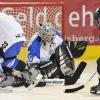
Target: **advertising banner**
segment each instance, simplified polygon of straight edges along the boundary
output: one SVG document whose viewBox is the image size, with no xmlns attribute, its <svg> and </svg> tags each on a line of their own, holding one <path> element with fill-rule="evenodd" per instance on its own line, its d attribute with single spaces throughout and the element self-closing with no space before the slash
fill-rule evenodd
<svg viewBox="0 0 100 100">
<path fill-rule="evenodd" d="M 97 0 L 67 0 L 67 1 L 65 0 L 64 5 L 64 25 L 65 35 L 64 35 L 65 37 L 63 38 L 70 40 L 76 40 L 74 41 L 80 40 L 84 40 L 89 41 L 90 44 L 100 44 L 100 42 L 98 38 L 100 32 L 96 27 L 94 21 L 94 13 L 97 7 L 100 7 L 100 2 L 99 0 L 95 1 Z"/>
<path fill-rule="evenodd" d="M 99 37 L 98 39 L 99 35 L 100 32 L 95 25 L 94 20 L 94 13 L 98 6 L 99 8 L 100 6 L 100 0 L 0 0 L 2 2 L 63 2 L 64 6 L 63 15 L 63 27 L 64 25 L 63 30 L 64 30 L 62 34 L 63 34 L 63 38 L 65 39 L 78 41 L 79 40 L 84 40 L 89 41 L 89 43 L 93 45 L 98 44 L 100 44 Z"/>
</svg>

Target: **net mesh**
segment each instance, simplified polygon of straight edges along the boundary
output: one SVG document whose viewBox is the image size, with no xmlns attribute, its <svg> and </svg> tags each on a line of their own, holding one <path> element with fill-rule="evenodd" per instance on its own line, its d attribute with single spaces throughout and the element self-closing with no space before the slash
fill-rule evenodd
<svg viewBox="0 0 100 100">
<path fill-rule="evenodd" d="M 34 4 L 31 6 L 18 6 L 18 8 L 16 4 L 13 5 L 15 6 L 11 6 L 11 5 L 6 7 L 5 5 L 4 7 L 2 6 L 0 7 L 0 11 L 14 16 L 16 20 L 20 23 L 23 28 L 23 29 L 26 34 L 26 38 L 27 40 L 25 44 L 23 45 L 26 47 L 32 36 L 34 34 L 37 32 L 38 32 L 37 26 L 38 28 L 39 23 L 42 23 L 43 21 L 50 20 L 52 22 L 53 22 L 55 29 L 56 29 L 62 32 L 62 6 L 60 5 L 61 6 L 57 5 L 56 6 L 52 5 L 54 6 L 50 5 L 52 6 L 45 5 L 45 6 L 41 4 L 42 5 L 36 6 Z"/>
</svg>

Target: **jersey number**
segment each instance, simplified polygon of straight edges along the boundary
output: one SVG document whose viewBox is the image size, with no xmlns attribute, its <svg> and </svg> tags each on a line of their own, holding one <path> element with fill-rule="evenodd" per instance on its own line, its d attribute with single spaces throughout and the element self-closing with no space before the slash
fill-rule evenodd
<svg viewBox="0 0 100 100">
<path fill-rule="evenodd" d="M 2 44 L 2 47 L 3 49 L 7 47 L 8 45 L 7 41 L 3 41 L 5 42 Z"/>
</svg>

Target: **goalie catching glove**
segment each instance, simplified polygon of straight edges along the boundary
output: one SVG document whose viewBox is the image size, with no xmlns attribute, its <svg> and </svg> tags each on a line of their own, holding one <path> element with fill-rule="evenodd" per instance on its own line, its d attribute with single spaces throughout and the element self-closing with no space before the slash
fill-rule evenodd
<svg viewBox="0 0 100 100">
<path fill-rule="evenodd" d="M 86 49 L 88 43 L 86 42 L 88 41 L 65 41 L 65 44 L 69 47 L 70 51 L 73 56 L 73 58 L 77 58 L 81 57 L 84 53 Z"/>
</svg>

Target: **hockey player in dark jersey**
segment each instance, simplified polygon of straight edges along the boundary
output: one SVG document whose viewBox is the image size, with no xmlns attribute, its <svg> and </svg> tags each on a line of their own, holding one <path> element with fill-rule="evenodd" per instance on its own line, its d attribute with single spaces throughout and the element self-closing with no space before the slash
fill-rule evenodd
<svg viewBox="0 0 100 100">
<path fill-rule="evenodd" d="M 98 85 L 91 87 L 90 92 L 94 94 L 96 94 L 99 90 L 100 92 L 100 58 L 98 58 L 97 61 L 97 66 L 98 78 L 98 82 L 99 80 Z M 97 8 L 94 14 L 95 23 L 98 29 L 100 30 L 100 8 Z M 100 33 L 99 35 L 99 41 L 100 39 Z"/>
<path fill-rule="evenodd" d="M 26 63 L 18 59 L 17 56 L 18 55 L 23 44 L 27 40 L 25 39 L 25 35 L 22 28 L 21 25 L 15 20 L 15 18 L 12 16 L 11 15 L 8 15 L 4 13 L 0 13 L 0 70 L 3 73 L 3 79 L 0 81 L 0 87 L 6 87 L 6 86 L 14 86 L 14 87 L 21 86 L 27 84 L 27 87 L 30 84 L 34 82 L 35 83 L 36 82 L 37 84 L 42 77 L 42 75 L 41 74 L 39 74 L 39 71 L 37 71 L 35 68 L 29 68 L 29 67 L 27 68 L 26 64 L 25 64 Z M 38 81 L 36 82 L 36 78 Z M 34 82 L 35 79 L 35 82 Z M 31 78 L 31 77 L 33 77 Z M 39 79 L 39 80 L 38 80 Z"/>
<path fill-rule="evenodd" d="M 44 78 L 44 79 L 49 78 L 64 78 L 65 80 L 65 85 L 73 84 L 77 81 L 84 69 L 86 65 L 85 61 L 84 63 L 83 61 L 77 69 L 75 69 L 74 59 L 72 58 L 76 57 L 81 56 L 84 52 L 86 48 L 86 44 L 87 44 L 85 41 L 81 42 L 77 42 L 63 41 L 63 39 L 61 37 L 61 32 L 57 30 L 55 30 L 54 26 L 51 21 L 47 21 L 40 24 L 40 26 L 38 28 L 38 33 L 34 34 L 28 46 L 28 49 L 27 64 L 30 66 L 34 67 L 39 70 L 42 74 Z"/>
</svg>

